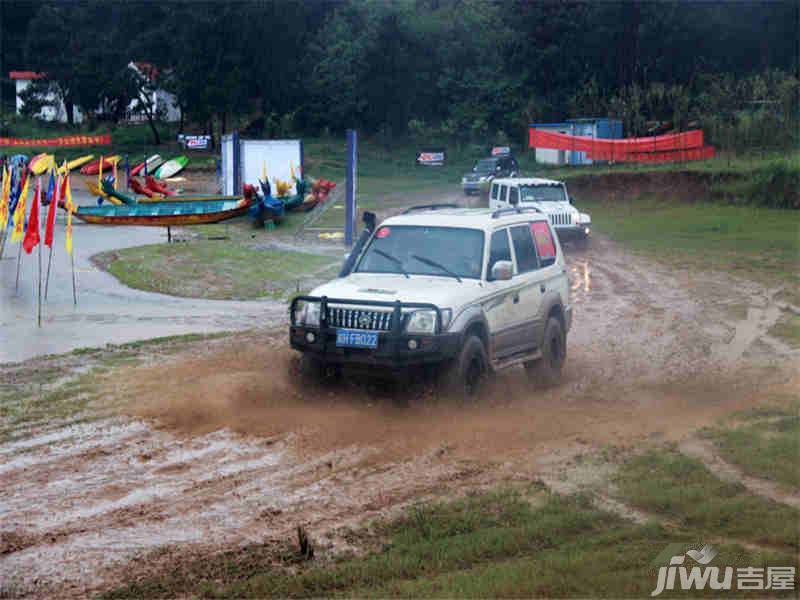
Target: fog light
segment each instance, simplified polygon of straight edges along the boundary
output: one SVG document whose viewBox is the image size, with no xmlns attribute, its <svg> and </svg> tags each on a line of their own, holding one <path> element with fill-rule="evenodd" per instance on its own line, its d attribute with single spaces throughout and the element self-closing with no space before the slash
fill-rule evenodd
<svg viewBox="0 0 800 600">
<path fill-rule="evenodd" d="M 316 337 L 314 333 L 309 331 L 310 332 L 307 332 L 305 337 L 307 342 L 309 343 L 313 343 L 316 339 Z"/>
<path fill-rule="evenodd" d="M 416 340 L 412 339 L 408 341 L 408 348 L 411 350 L 416 350 L 418 346 L 418 344 Z"/>
<path fill-rule="evenodd" d="M 587 227 L 584 229 L 585 235 L 589 236 L 587 235 L 589 235 L 591 231 L 589 227 Z"/>
</svg>

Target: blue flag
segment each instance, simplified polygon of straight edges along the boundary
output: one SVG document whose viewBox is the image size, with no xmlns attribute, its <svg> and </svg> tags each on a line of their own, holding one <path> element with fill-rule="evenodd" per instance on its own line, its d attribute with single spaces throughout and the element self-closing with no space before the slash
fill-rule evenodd
<svg viewBox="0 0 800 600">
<path fill-rule="evenodd" d="M 48 198 L 47 202 L 42 204 L 48 204 L 55 200 L 56 188 L 55 175 L 55 171 L 53 168 L 50 173 L 50 177 L 48 185 L 46 197 Z"/>
</svg>

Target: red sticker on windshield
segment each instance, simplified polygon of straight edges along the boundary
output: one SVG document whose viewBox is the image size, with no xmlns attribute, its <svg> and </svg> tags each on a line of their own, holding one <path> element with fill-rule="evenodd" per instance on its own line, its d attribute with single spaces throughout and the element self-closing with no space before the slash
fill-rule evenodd
<svg viewBox="0 0 800 600">
<path fill-rule="evenodd" d="M 380 239 L 385 238 L 389 236 L 391 232 L 389 227 L 382 227 L 376 232 L 376 237 Z"/>
</svg>

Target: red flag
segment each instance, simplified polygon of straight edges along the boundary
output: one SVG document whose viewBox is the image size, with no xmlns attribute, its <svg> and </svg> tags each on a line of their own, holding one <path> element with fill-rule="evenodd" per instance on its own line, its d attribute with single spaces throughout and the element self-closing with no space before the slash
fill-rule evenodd
<svg viewBox="0 0 800 600">
<path fill-rule="evenodd" d="M 54 228 L 56 212 L 58 203 L 57 199 L 58 185 L 55 185 L 53 191 L 52 198 L 48 210 L 45 233 L 45 238 L 44 242 L 46 246 L 52 248 L 54 233 Z"/>
<path fill-rule="evenodd" d="M 35 247 L 40 243 L 39 221 L 40 201 L 40 181 L 37 180 L 37 184 L 35 192 L 33 205 L 29 216 L 28 223 L 23 243 L 23 248 L 29 255 Z"/>
</svg>

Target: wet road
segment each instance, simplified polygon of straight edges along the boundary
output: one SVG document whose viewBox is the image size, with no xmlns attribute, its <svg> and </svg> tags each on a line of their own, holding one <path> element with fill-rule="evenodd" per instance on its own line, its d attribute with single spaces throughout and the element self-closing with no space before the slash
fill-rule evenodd
<svg viewBox="0 0 800 600">
<path fill-rule="evenodd" d="M 19 245 L 8 242 L 0 266 L 0 363 L 21 361 L 39 355 L 63 352 L 82 347 L 92 347 L 184 333 L 243 329 L 286 314 L 284 305 L 273 300 L 253 301 L 222 301 L 182 298 L 139 291 L 126 287 L 91 263 L 90 257 L 105 250 L 165 242 L 166 232 L 163 228 L 93 226 L 74 220 L 74 240 L 78 303 L 73 304 L 70 262 L 64 248 L 65 213 L 59 211 L 47 302 L 43 304 L 43 320 L 41 329 L 37 325 L 38 248 L 31 255 L 22 254 L 19 290 L 14 291 Z M 47 266 L 48 248 L 42 248 L 43 279 Z M 75 199 L 88 205 L 92 200 L 83 194 Z"/>
</svg>

